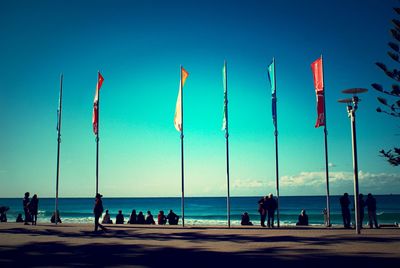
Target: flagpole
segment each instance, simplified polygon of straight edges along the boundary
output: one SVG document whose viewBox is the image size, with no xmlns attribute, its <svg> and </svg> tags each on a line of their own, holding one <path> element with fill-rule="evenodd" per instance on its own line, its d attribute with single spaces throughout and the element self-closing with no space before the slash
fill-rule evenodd
<svg viewBox="0 0 400 268">
<path fill-rule="evenodd" d="M 329 170 L 328 153 L 328 149 L 327 134 L 328 136 L 327 125 L 326 107 L 325 96 L 325 84 L 324 87 L 323 93 L 324 99 L 323 97 L 324 105 L 324 122 L 325 120 L 324 129 L 324 136 L 325 156 L 325 163 L 326 187 L 326 191 L 327 197 L 326 195 L 327 211 L 327 226 L 329 227 L 331 226 L 330 217 L 330 201 L 329 182 Z M 324 78 L 324 72 L 322 67 L 322 75 Z M 321 56 L 321 62 L 323 62 L 322 59 L 322 53 Z"/>
<path fill-rule="evenodd" d="M 182 227 L 185 227 L 184 220 L 184 139 L 184 130 L 183 125 L 184 127 L 183 120 L 183 110 L 184 112 L 183 105 L 183 94 L 182 65 L 180 67 L 180 76 L 181 96 L 181 134 L 180 139 L 181 137 L 181 175 L 182 195 L 181 201 L 182 219 Z"/>
<path fill-rule="evenodd" d="M 278 152 L 278 132 L 277 113 L 277 108 L 276 101 L 277 103 L 276 92 L 276 73 L 275 62 L 275 58 L 273 58 L 274 70 L 274 84 L 275 90 L 274 94 L 275 108 L 275 133 L 274 131 L 275 139 L 275 146 L 276 174 L 276 183 L 277 201 L 278 205 L 277 206 L 277 223 L 278 229 L 280 226 L 280 219 L 279 200 L 279 171 Z"/>
<path fill-rule="evenodd" d="M 55 223 L 57 226 L 58 220 L 58 212 L 57 214 L 58 208 L 58 201 L 59 187 L 59 183 L 60 159 L 60 153 L 61 133 L 61 123 L 62 103 L 62 99 L 63 79 L 63 75 L 61 72 L 60 83 L 60 90 L 59 101 L 58 116 L 57 120 L 58 122 L 57 126 L 58 136 L 57 143 L 58 141 L 57 152 L 57 160 L 56 181 L 56 188 L 55 209 Z"/>
<path fill-rule="evenodd" d="M 97 124 L 96 143 L 96 194 L 99 193 L 98 188 L 99 166 L 99 126 L 100 119 L 99 121 L 100 109 L 100 89 L 98 88 L 99 86 L 99 80 L 97 83 L 97 98 L 98 96 L 97 103 Z M 98 70 L 98 74 L 100 73 Z"/>
<path fill-rule="evenodd" d="M 226 169 L 227 175 L 227 211 L 228 227 L 230 228 L 231 223 L 230 222 L 230 178 L 229 157 L 229 139 L 228 118 L 228 91 L 227 70 L 227 65 L 226 61 L 224 62 L 225 66 L 225 95 L 226 93 L 225 99 L 226 103 L 225 104 L 225 114 L 226 124 L 225 128 L 226 134 L 225 132 L 226 144 L 226 161 L 227 165 Z"/>
</svg>

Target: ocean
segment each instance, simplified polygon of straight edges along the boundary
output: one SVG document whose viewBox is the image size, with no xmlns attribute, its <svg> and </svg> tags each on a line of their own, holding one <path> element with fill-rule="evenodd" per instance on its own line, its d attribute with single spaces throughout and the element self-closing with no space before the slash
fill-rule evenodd
<svg viewBox="0 0 400 268">
<path fill-rule="evenodd" d="M 185 197 L 185 225 L 202 226 L 227 226 L 226 197 Z M 104 209 L 108 209 L 114 222 L 118 210 L 122 210 L 125 220 L 128 221 L 132 209 L 136 209 L 137 213 L 141 211 L 145 214 L 150 210 L 156 220 L 159 211 L 163 210 L 167 215 L 171 208 L 176 214 L 181 215 L 181 198 L 169 197 L 152 197 L 150 198 L 103 198 Z M 324 225 L 322 210 L 326 207 L 326 196 L 284 196 L 279 198 L 280 212 L 280 225 L 295 225 L 300 211 L 305 209 L 309 217 L 309 225 Z M 91 223 L 95 220 L 92 213 L 95 198 L 59 198 L 59 207 L 61 219 L 65 223 Z M 239 226 L 242 214 L 247 211 L 253 224 L 260 225 L 260 217 L 257 211 L 258 207 L 257 202 L 262 197 L 231 197 L 231 226 Z M 378 223 L 391 224 L 400 222 L 400 195 L 376 195 L 377 205 Z M 19 212 L 23 215 L 22 198 L 0 198 L 0 206 L 8 206 L 7 218 L 9 222 L 14 222 Z M 49 222 L 55 207 L 55 198 L 39 198 L 39 207 L 38 222 Z M 331 196 L 331 224 L 336 225 L 342 225 L 342 220 L 339 200 L 340 196 Z M 364 226 L 368 221 L 368 216 L 366 211 L 364 219 Z M 354 209 L 351 212 L 354 223 Z M 354 198 L 351 197 L 352 206 Z"/>
</svg>

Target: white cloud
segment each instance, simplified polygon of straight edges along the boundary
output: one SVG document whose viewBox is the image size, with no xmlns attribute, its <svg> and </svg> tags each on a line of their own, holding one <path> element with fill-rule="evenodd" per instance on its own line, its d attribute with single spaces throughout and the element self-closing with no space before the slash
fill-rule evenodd
<svg viewBox="0 0 400 268">
<path fill-rule="evenodd" d="M 285 175 L 281 176 L 279 182 L 281 195 L 324 195 L 326 190 L 326 185 L 325 172 L 309 172 L 303 171 L 296 175 Z M 396 173 L 375 173 L 359 171 L 359 184 L 360 192 L 371 192 L 377 194 L 392 194 L 400 193 L 400 174 Z M 246 194 L 253 193 L 258 195 L 275 190 L 275 179 L 271 178 L 267 180 L 234 180 L 232 185 L 235 190 L 241 194 Z M 353 173 L 341 171 L 339 172 L 330 172 L 329 177 L 330 191 L 332 195 L 338 195 L 344 192 L 352 193 L 353 189 Z"/>
</svg>

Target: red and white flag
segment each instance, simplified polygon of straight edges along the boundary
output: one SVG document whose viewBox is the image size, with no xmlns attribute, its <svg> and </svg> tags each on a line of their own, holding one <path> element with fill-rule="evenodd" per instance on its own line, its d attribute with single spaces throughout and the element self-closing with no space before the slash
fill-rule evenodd
<svg viewBox="0 0 400 268">
<path fill-rule="evenodd" d="M 317 119 L 315 127 L 317 128 L 321 126 L 325 126 L 325 109 L 324 104 L 325 106 L 324 95 L 324 87 L 323 68 L 323 64 L 322 57 L 321 57 L 315 61 L 311 64 L 311 68 L 313 73 L 314 84 L 316 93 L 317 107 Z"/>
<path fill-rule="evenodd" d="M 99 91 L 101 87 L 104 80 L 104 79 L 99 71 L 98 74 L 98 80 L 97 82 L 95 94 L 93 108 L 93 118 L 92 116 L 93 128 L 94 134 L 97 135 L 98 133 L 98 117 L 99 113 L 98 109 L 99 97 Z"/>
</svg>

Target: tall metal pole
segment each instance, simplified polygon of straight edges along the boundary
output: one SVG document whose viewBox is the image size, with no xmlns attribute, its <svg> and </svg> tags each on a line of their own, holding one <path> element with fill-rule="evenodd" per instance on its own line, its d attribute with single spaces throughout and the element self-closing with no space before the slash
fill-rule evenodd
<svg viewBox="0 0 400 268">
<path fill-rule="evenodd" d="M 326 191 L 327 197 L 326 195 L 327 213 L 327 226 L 331 227 L 330 216 L 330 201 L 329 182 L 329 171 L 328 152 L 328 147 L 327 134 L 328 136 L 327 125 L 326 107 L 325 94 L 325 84 L 324 86 L 323 94 L 324 108 L 324 122 L 325 120 L 324 129 L 324 135 L 325 155 L 325 165 L 326 185 Z M 324 72 L 322 67 L 323 78 L 324 76 Z M 322 53 L 321 55 L 321 62 L 322 60 Z"/>
<path fill-rule="evenodd" d="M 230 228 L 231 223 L 230 216 L 230 179 L 229 158 L 229 139 L 228 118 L 228 91 L 227 70 L 227 66 L 226 61 L 224 62 L 225 66 L 225 95 L 226 93 L 225 100 L 225 113 L 226 125 L 225 129 L 226 133 L 225 132 L 226 144 L 226 160 L 227 168 L 226 166 L 227 178 L 227 213 L 228 227 Z"/>
<path fill-rule="evenodd" d="M 183 113 L 184 111 L 183 106 L 183 94 L 182 65 L 180 67 L 180 76 L 181 96 L 181 137 L 180 135 L 181 141 L 181 174 L 182 194 L 181 203 L 182 217 L 182 227 L 185 227 L 184 218 L 184 132 Z"/>
<path fill-rule="evenodd" d="M 355 114 L 357 107 L 358 98 L 356 97 L 357 96 L 353 97 L 353 103 L 354 107 L 350 108 L 350 112 L 352 136 L 353 159 L 354 177 L 354 199 L 355 209 L 356 233 L 360 235 L 360 224 L 359 197 L 358 199 L 359 194 L 358 173 L 357 147 L 356 134 L 356 118 Z"/>
<path fill-rule="evenodd" d="M 58 120 L 57 126 L 58 136 L 57 143 L 58 141 L 57 152 L 57 160 L 56 181 L 56 189 L 55 208 L 55 224 L 59 223 L 58 222 L 58 203 L 59 185 L 59 181 L 60 161 L 60 153 L 61 133 L 61 128 L 62 108 L 62 99 L 63 79 L 63 74 L 61 74 L 60 81 L 60 92 L 59 99 L 58 116 L 57 120 Z"/>
<path fill-rule="evenodd" d="M 100 126 L 99 128 L 100 122 L 100 89 L 98 88 L 97 91 L 98 91 L 97 110 L 97 124 L 96 143 L 96 194 L 99 193 L 98 188 L 99 169 L 99 132 Z M 98 83 L 97 86 L 97 87 L 99 87 Z"/>
<path fill-rule="evenodd" d="M 277 223 L 278 229 L 280 226 L 280 222 L 279 195 L 279 170 L 278 151 L 278 132 L 277 113 L 277 108 L 276 101 L 277 103 L 276 92 L 276 76 L 275 59 L 273 59 L 274 69 L 274 87 L 275 89 L 273 99 L 274 97 L 275 107 L 275 129 L 274 133 L 275 137 L 275 141 L 276 167 L 276 182 L 277 202 Z"/>
<path fill-rule="evenodd" d="M 360 216 L 359 192 L 358 171 L 357 143 L 356 136 L 356 111 L 358 107 L 359 98 L 355 95 L 359 93 L 364 93 L 368 91 L 367 89 L 363 88 L 352 88 L 341 91 L 344 93 L 347 94 L 353 94 L 352 98 L 338 100 L 338 102 L 347 103 L 347 108 L 348 116 L 351 120 L 352 143 L 353 155 L 354 182 L 354 193 L 355 215 L 355 220 L 356 234 L 360 234 L 361 225 Z"/>
</svg>

